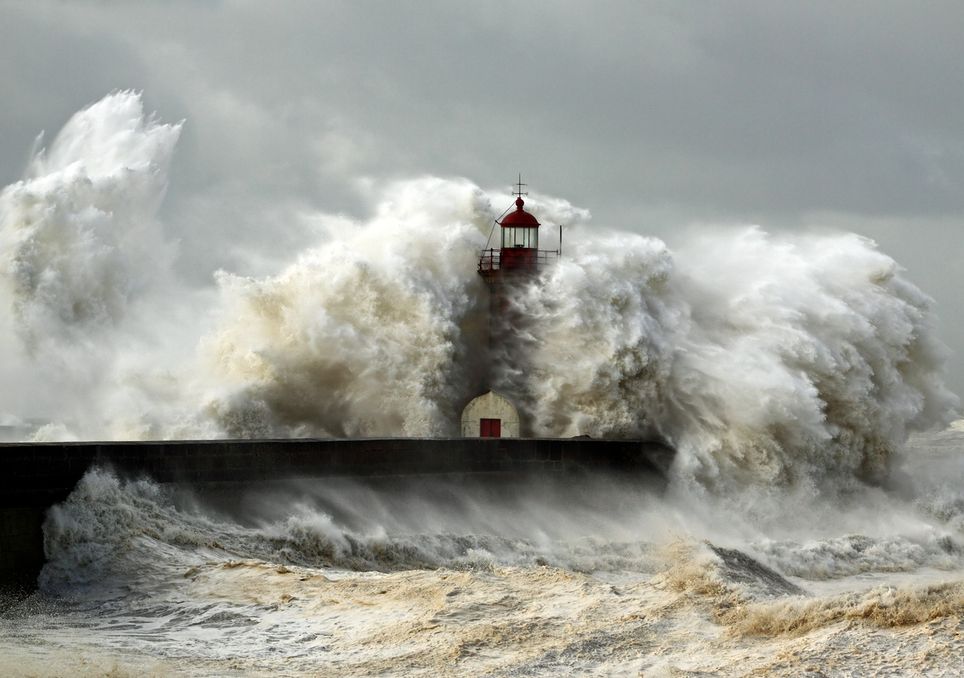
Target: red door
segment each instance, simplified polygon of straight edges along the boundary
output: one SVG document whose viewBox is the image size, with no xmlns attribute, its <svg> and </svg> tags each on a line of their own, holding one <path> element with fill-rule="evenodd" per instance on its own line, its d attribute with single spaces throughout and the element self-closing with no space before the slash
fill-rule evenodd
<svg viewBox="0 0 964 678">
<path fill-rule="evenodd" d="M 492 419 L 482 418 L 480 421 L 480 437 L 501 437 L 501 419 Z"/>
</svg>

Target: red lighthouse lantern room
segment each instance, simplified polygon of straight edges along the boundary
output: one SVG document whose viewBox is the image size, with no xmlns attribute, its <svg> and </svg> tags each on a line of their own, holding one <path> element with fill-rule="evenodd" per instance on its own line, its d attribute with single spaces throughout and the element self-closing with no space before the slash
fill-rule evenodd
<svg viewBox="0 0 964 678">
<path fill-rule="evenodd" d="M 537 265 L 538 240 L 540 224 L 532 214 L 524 210 L 524 199 L 520 196 L 515 201 L 516 208 L 504 217 L 499 223 L 501 231 L 500 267 L 504 270 L 534 269 Z"/>
<path fill-rule="evenodd" d="M 513 277 L 537 272 L 541 264 L 545 264 L 559 256 L 559 250 L 539 250 L 539 231 L 540 223 L 534 215 L 524 209 L 525 203 L 522 196 L 528 194 L 521 191 L 526 184 L 521 183 L 521 175 L 512 194 L 517 196 L 514 203 L 496 223 L 500 227 L 501 247 L 497 250 L 493 248 L 483 250 L 479 262 L 479 272 L 486 281 L 491 283 L 501 281 L 504 276 Z M 561 227 L 560 229 L 560 249 L 561 249 Z"/>
</svg>

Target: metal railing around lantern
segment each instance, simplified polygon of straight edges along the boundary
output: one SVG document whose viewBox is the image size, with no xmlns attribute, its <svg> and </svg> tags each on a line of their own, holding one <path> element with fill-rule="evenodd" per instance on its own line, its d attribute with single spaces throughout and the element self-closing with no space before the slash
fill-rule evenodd
<svg viewBox="0 0 964 678">
<path fill-rule="evenodd" d="M 513 261 L 512 269 L 518 269 L 523 260 L 528 267 L 534 264 L 537 268 L 556 262 L 560 256 L 560 250 L 544 250 L 510 249 L 506 251 L 513 253 L 512 261 Z M 481 251 L 478 269 L 480 273 L 503 270 L 501 258 L 501 250 L 489 248 Z"/>
</svg>

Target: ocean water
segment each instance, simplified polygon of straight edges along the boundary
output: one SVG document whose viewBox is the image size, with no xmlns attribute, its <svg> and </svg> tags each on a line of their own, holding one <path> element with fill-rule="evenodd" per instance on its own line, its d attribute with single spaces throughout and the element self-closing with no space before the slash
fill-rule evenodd
<svg viewBox="0 0 964 678">
<path fill-rule="evenodd" d="M 118 478 L 106 470 L 91 471 L 65 502 L 51 511 L 44 528 L 48 557 L 37 593 L 8 609 L 0 619 L 0 673 L 7 675 L 633 675 L 960 675 L 964 649 L 964 426 L 912 439 L 894 484 L 888 488 L 866 486 L 835 497 L 786 497 L 793 509 L 765 516 L 730 514 L 727 503 L 648 486 L 641 478 L 583 476 L 506 484 L 484 480 L 422 478 L 361 484 L 347 479 L 307 480 L 251 489 L 240 496 Z"/>
<path fill-rule="evenodd" d="M 316 241 L 264 274 L 260 253 L 228 241 L 240 270 L 211 270 L 207 286 L 178 277 L 178 224 L 163 224 L 161 210 L 181 128 L 145 113 L 139 93 L 116 92 L 75 114 L 45 148 L 39 140 L 22 179 L 0 190 L 0 410 L 4 435 L 31 440 L 119 440 L 241 437 L 457 435 L 460 406 L 490 385 L 509 395 L 536 436 L 661 437 L 677 451 L 666 489 L 658 490 L 647 478 L 581 476 L 493 485 L 480 479 L 422 478 L 375 483 L 317 479 L 235 491 L 157 485 L 94 468 L 44 525 L 48 560 L 35 595 L 6 608 L 0 621 L 0 674 L 225 675 L 271 674 L 636 675 L 957 675 L 962 665 L 963 428 L 952 422 L 961 405 L 942 380 L 949 352 L 935 337 L 935 305 L 892 258 L 857 233 L 816 232 L 775 235 L 758 226 L 708 227 L 675 244 L 590 224 L 590 213 L 562 199 L 533 193 L 526 204 L 545 225 L 567 224 L 565 256 L 509 295 L 515 331 L 495 347 L 486 341 L 487 290 L 476 272 L 477 256 L 506 200 L 464 179 L 429 177 L 362 184 L 370 209 L 362 216 L 335 215 L 309 206 L 291 223 L 265 224 Z"/>
</svg>

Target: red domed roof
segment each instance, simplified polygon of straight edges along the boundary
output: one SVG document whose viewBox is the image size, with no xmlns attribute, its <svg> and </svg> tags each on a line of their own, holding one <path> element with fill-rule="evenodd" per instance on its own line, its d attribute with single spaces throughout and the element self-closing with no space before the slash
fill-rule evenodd
<svg viewBox="0 0 964 678">
<path fill-rule="evenodd" d="M 516 210 L 508 214 L 499 222 L 502 227 L 537 227 L 540 225 L 534 216 L 523 209 L 524 201 L 519 196 L 515 202 L 516 206 Z"/>
</svg>

